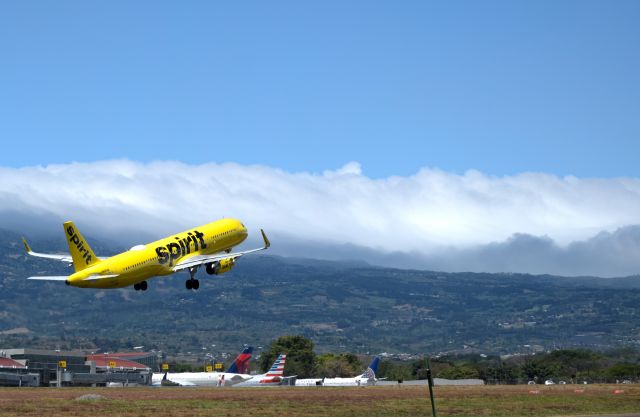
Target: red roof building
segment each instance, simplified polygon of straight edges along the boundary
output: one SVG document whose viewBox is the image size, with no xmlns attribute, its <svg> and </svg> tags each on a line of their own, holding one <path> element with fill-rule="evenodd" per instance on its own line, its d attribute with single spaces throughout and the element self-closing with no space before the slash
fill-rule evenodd
<svg viewBox="0 0 640 417">
<path fill-rule="evenodd" d="M 13 368 L 11 369 L 19 368 L 23 369 L 27 367 L 22 364 L 12 359 L 4 357 L 0 357 L 0 368 Z"/>
<path fill-rule="evenodd" d="M 91 361 L 95 362 L 97 368 L 110 368 L 109 363 L 114 361 L 116 369 L 137 370 L 148 370 L 150 369 L 146 366 L 136 362 L 121 358 L 119 354 L 109 355 L 111 354 L 96 354 L 87 356 L 87 361 Z"/>
</svg>

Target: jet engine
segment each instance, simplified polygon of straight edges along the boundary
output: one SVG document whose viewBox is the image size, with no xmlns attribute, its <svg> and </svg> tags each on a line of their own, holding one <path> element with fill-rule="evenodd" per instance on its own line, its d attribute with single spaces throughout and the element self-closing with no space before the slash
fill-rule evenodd
<svg viewBox="0 0 640 417">
<path fill-rule="evenodd" d="M 224 258 L 217 262 L 211 263 L 206 264 L 206 270 L 207 274 L 212 275 L 218 275 L 223 274 L 230 271 L 235 265 L 235 260 L 232 258 Z"/>
</svg>

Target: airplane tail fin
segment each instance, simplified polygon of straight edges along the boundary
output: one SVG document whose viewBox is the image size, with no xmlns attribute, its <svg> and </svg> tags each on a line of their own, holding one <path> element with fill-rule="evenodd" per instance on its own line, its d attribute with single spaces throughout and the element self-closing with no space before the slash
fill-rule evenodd
<svg viewBox="0 0 640 417">
<path fill-rule="evenodd" d="M 248 374 L 249 369 L 249 361 L 251 357 L 253 351 L 253 347 L 247 346 L 238 356 L 231 365 L 227 371 L 227 373 L 244 374 Z"/>
<path fill-rule="evenodd" d="M 274 363 L 270 369 L 266 374 L 267 377 L 282 377 L 286 359 L 286 354 L 281 354 L 275 359 Z"/>
<path fill-rule="evenodd" d="M 372 361 L 368 368 L 365 371 L 362 375 L 362 377 L 372 380 L 376 379 L 376 374 L 378 367 L 379 361 L 379 357 L 376 356 Z"/>
<path fill-rule="evenodd" d="M 80 232 L 71 221 L 63 223 L 65 233 L 68 243 L 74 266 L 76 272 L 80 271 L 100 261 L 95 254 Z"/>
</svg>

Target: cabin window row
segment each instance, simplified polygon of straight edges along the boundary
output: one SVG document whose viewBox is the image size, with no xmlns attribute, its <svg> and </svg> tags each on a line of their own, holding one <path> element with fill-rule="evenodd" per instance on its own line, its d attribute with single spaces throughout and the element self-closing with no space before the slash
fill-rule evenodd
<svg viewBox="0 0 640 417">
<path fill-rule="evenodd" d="M 156 259 L 160 259 L 158 258 L 151 258 L 153 259 L 148 259 L 142 262 L 137 263 L 132 265 L 125 268 L 125 270 L 130 270 L 136 267 L 141 266 Z"/>
</svg>

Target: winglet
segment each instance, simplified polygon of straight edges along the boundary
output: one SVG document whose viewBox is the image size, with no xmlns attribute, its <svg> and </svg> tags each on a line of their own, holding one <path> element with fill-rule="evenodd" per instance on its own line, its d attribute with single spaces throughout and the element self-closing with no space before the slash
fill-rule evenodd
<svg viewBox="0 0 640 417">
<path fill-rule="evenodd" d="M 22 241 L 26 251 L 28 253 L 32 252 L 32 251 L 25 238 L 23 237 L 22 236 Z"/>
<path fill-rule="evenodd" d="M 263 229 L 261 229 L 261 233 L 264 241 L 264 249 L 266 249 L 270 247 L 270 242 L 267 237 Z"/>
</svg>

